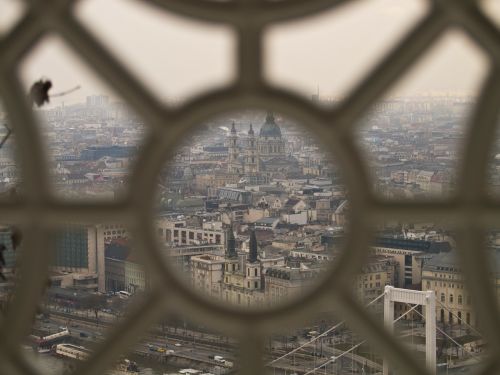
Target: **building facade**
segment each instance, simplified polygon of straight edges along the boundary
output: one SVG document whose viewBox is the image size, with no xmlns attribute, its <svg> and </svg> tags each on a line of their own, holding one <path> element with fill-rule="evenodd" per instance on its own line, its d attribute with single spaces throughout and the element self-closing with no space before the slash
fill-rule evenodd
<svg viewBox="0 0 500 375">
<path fill-rule="evenodd" d="M 432 254 L 450 251 L 451 247 L 448 242 L 433 242 L 429 241 L 408 239 L 384 237 L 377 237 L 374 246 L 371 247 L 370 252 L 375 255 L 391 256 L 398 263 L 394 286 L 402 288 L 413 288 L 421 284 L 422 266 L 423 259 Z"/>
<path fill-rule="evenodd" d="M 436 296 L 436 317 L 438 322 L 449 325 L 466 323 L 476 327 L 477 324 L 476 315 L 472 305 L 472 297 L 465 288 L 464 278 L 461 269 L 458 264 L 458 256 L 453 250 L 452 252 L 437 254 L 430 259 L 426 261 L 423 267 L 422 278 L 422 290 L 431 290 L 435 292 Z M 496 276 L 494 282 L 497 283 Z"/>
<path fill-rule="evenodd" d="M 191 256 L 191 278 L 192 286 L 203 295 L 218 298 L 216 299 L 221 299 L 222 291 L 222 283 L 224 272 L 225 259 L 223 256 L 208 254 L 202 254 L 202 255 Z"/>
<path fill-rule="evenodd" d="M 161 219 L 157 221 L 157 227 L 158 233 L 162 242 L 173 244 L 177 246 L 188 245 L 213 244 L 225 244 L 225 233 L 222 229 L 204 228 L 188 226 L 185 220 L 179 220 Z"/>
</svg>

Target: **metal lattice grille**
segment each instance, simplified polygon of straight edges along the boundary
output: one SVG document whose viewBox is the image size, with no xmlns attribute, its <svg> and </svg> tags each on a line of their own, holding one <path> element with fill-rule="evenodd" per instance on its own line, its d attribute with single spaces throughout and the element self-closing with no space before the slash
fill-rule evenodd
<svg viewBox="0 0 500 375">
<path fill-rule="evenodd" d="M 192 18 L 230 25 L 238 36 L 236 80 L 230 87 L 203 95 L 178 109 L 173 109 L 160 104 L 75 18 L 72 11 L 75 1 L 66 0 L 26 1 L 27 12 L 15 28 L 0 41 L 0 94 L 16 133 L 25 192 L 21 201 L 0 203 L 0 220 L 18 224 L 25 234 L 20 273 L 30 276 L 21 279 L 12 305 L 1 323 L 0 344 L 0 372 L 7 374 L 37 374 L 21 356 L 19 344 L 30 328 L 48 270 L 48 233 L 51 228 L 66 221 L 78 220 L 98 223 L 110 219 L 128 224 L 146 255 L 148 271 L 158 282 L 143 305 L 137 308 L 115 329 L 90 360 L 77 370 L 77 374 L 98 374 L 103 372 L 119 354 L 127 350 L 141 333 L 168 310 L 180 311 L 190 319 L 203 320 L 206 324 L 240 339 L 239 365 L 241 374 L 265 373 L 262 357 L 264 337 L 278 327 L 300 323 L 320 308 L 335 306 L 351 326 L 360 332 L 405 374 L 414 375 L 427 373 L 408 351 L 401 346 L 354 300 L 345 281 L 364 260 L 373 224 L 386 217 L 403 220 L 438 219 L 449 222 L 457 231 L 459 252 L 469 291 L 475 296 L 475 307 L 491 350 L 491 362 L 485 364 L 484 374 L 496 373 L 500 348 L 500 318 L 495 297 L 488 277 L 486 256 L 481 250 L 484 232 L 488 227 L 500 224 L 500 204 L 489 199 L 485 189 L 487 162 L 493 141 L 500 100 L 500 33 L 473 0 L 430 0 L 431 10 L 400 42 L 337 109 L 322 109 L 288 92 L 278 90 L 265 83 L 262 71 L 262 37 L 265 27 L 275 22 L 298 18 L 342 5 L 350 0 L 313 0 L 212 2 L 199 0 L 147 0 L 153 6 Z M 352 217 L 344 255 L 321 285 L 301 300 L 270 311 L 241 311 L 212 304 L 200 299 L 178 281 L 161 261 L 153 230 L 153 202 L 155 179 L 165 159 L 173 152 L 176 142 L 203 120 L 226 111 L 250 107 L 269 108 L 280 112 L 308 126 L 335 154 L 343 169 L 350 196 Z M 424 51 L 450 27 L 462 28 L 491 58 L 491 70 L 480 95 L 470 125 L 456 196 L 444 201 L 416 202 L 381 202 L 370 189 L 366 169 L 354 144 L 354 124 L 401 76 Z M 118 91 L 149 127 L 150 132 L 131 178 L 129 193 L 123 201 L 99 204 L 59 202 L 51 194 L 40 134 L 16 74 L 17 65 L 30 48 L 48 32 L 59 34 L 114 90 Z"/>
</svg>

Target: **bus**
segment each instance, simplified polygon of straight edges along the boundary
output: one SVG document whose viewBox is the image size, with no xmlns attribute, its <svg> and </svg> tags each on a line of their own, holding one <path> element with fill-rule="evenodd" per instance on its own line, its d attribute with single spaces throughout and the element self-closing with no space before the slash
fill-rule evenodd
<svg viewBox="0 0 500 375">
<path fill-rule="evenodd" d="M 126 291 L 119 291 L 116 293 L 120 298 L 124 299 L 128 299 L 131 295 L 132 294 Z"/>
<path fill-rule="evenodd" d="M 55 346 L 55 354 L 58 356 L 70 358 L 78 360 L 82 360 L 82 361 L 87 359 L 91 356 L 92 352 L 90 350 L 83 347 L 70 344 L 59 344 Z"/>
<path fill-rule="evenodd" d="M 307 335 L 307 337 L 312 338 L 314 338 L 320 334 L 318 333 L 320 332 L 316 331 L 312 330 L 314 331 L 309 331 Z"/>
</svg>

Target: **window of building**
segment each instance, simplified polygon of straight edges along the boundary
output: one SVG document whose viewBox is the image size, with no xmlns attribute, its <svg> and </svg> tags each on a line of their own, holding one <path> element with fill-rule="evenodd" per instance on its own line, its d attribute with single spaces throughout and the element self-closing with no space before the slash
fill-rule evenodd
<svg viewBox="0 0 500 375">
<path fill-rule="evenodd" d="M 404 259 L 405 266 L 411 266 L 412 264 L 412 256 L 410 255 L 406 255 L 405 254 Z"/>
</svg>

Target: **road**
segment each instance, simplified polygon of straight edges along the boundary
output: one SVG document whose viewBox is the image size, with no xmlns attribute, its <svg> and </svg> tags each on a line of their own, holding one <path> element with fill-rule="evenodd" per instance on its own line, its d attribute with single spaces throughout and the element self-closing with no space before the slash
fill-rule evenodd
<svg viewBox="0 0 500 375">
<path fill-rule="evenodd" d="M 224 366 L 210 358 L 217 355 L 235 364 L 234 346 L 221 341 L 219 336 L 209 337 L 203 333 L 193 334 L 192 330 L 181 331 L 187 335 L 171 333 L 165 335 L 155 332 L 148 334 L 145 339 L 136 344 L 131 351 L 138 355 L 160 362 L 169 361 L 174 357 L 192 362 L 201 363 L 208 366 Z M 113 322 L 101 321 L 97 325 L 94 318 L 89 318 L 84 314 L 71 314 L 59 311 L 53 311 L 48 318 L 37 321 L 34 327 L 35 332 L 40 331 L 45 335 L 60 331 L 63 327 L 67 327 L 74 341 L 86 347 L 91 347 L 105 337 L 104 331 L 116 323 L 116 318 Z M 164 348 L 165 352 L 159 352 L 156 348 Z M 156 350 L 151 350 L 149 346 L 153 346 Z M 167 354 L 166 350 L 173 351 Z"/>
<path fill-rule="evenodd" d="M 235 363 L 234 351 L 238 348 L 235 342 L 221 340 L 221 336 L 184 329 L 175 329 L 171 327 L 165 327 L 164 333 L 159 327 L 154 327 L 148 334 L 146 339 L 135 345 L 133 351 L 137 354 L 159 361 L 169 360 L 164 353 L 150 350 L 149 345 L 175 351 L 170 356 L 182 358 L 212 366 L 219 364 L 208 357 L 210 356 L 219 355 L 230 361 Z M 99 313 L 98 323 L 93 312 L 58 309 L 50 309 L 51 316 L 46 323 L 42 323 L 42 328 L 49 333 L 57 332 L 62 326 L 67 326 L 73 338 L 84 345 L 90 347 L 104 337 L 103 331 L 116 324 L 119 318 L 111 314 Z M 296 354 L 293 358 L 285 359 L 276 364 L 276 368 L 291 370 L 303 373 L 327 361 L 331 355 L 338 355 L 340 352 L 324 344 L 322 358 L 314 354 L 314 346 L 304 348 L 302 352 Z M 353 367 L 357 370 L 357 363 L 362 365 L 367 363 L 362 356 L 348 354 L 336 364 L 329 364 L 328 368 L 336 368 L 339 374 L 351 372 Z M 274 358 L 285 353 L 282 349 L 273 349 L 272 354 Z M 273 348 L 279 348 L 279 343 L 275 342 Z M 81 333 L 86 337 L 80 337 Z M 297 345 L 301 344 L 300 339 Z"/>
</svg>

